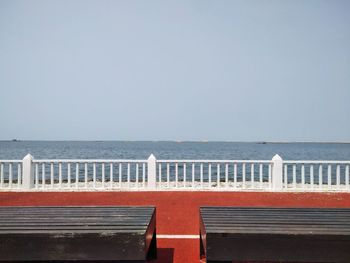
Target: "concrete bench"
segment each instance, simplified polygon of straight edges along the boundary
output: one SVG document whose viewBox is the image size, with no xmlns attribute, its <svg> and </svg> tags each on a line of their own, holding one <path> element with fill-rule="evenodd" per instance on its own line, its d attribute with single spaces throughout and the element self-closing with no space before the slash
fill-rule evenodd
<svg viewBox="0 0 350 263">
<path fill-rule="evenodd" d="M 206 257 L 208 262 L 232 262 L 232 260 L 243 261 L 310 262 L 350 262 L 350 209 L 299 208 L 261 208 L 227 207 L 200 207 L 201 255 Z"/>
<path fill-rule="evenodd" d="M 149 258 L 156 258 L 156 223 L 154 207 L 0 207 L 0 261 L 43 261 L 56 260 L 60 261 L 71 260 L 87 260 L 91 261 L 106 260 L 112 260 L 118 262 L 144 262 Z"/>
</svg>

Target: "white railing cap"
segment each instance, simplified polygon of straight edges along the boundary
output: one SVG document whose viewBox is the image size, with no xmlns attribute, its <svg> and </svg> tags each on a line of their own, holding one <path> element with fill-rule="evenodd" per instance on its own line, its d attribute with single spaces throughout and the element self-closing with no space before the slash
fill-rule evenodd
<svg viewBox="0 0 350 263">
<path fill-rule="evenodd" d="M 22 159 L 25 160 L 33 160 L 33 156 L 29 153 Z"/>
<path fill-rule="evenodd" d="M 148 159 L 149 160 L 153 160 L 151 161 L 156 160 L 155 156 L 152 154 L 151 154 Z"/>
<path fill-rule="evenodd" d="M 282 161 L 282 158 L 277 154 L 275 154 L 272 159 L 274 161 Z"/>
</svg>

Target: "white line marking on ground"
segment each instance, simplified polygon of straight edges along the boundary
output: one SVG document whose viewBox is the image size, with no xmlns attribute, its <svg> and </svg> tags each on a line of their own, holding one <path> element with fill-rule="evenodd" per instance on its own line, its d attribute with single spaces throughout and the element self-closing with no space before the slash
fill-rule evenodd
<svg viewBox="0 0 350 263">
<path fill-rule="evenodd" d="M 201 237 L 198 235 L 157 235 L 157 238 L 164 239 L 198 239 Z"/>
</svg>

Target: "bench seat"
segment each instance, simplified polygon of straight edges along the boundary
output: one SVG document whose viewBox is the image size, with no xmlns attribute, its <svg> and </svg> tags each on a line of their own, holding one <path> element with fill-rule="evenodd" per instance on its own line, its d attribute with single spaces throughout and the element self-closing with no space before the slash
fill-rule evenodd
<svg viewBox="0 0 350 263">
<path fill-rule="evenodd" d="M 232 260 L 245 261 L 310 262 L 350 262 L 350 209 L 301 208 L 264 208 L 230 207 L 200 207 L 201 254 L 207 258 L 207 262 L 232 262 Z"/>
<path fill-rule="evenodd" d="M 84 207 L 0 207 L 0 261 L 44 261 L 87 260 L 91 261 L 104 260 L 111 260 L 119 262 L 143 262 L 148 258 L 156 258 L 156 230 L 155 207 L 98 207 L 86 206 Z"/>
</svg>

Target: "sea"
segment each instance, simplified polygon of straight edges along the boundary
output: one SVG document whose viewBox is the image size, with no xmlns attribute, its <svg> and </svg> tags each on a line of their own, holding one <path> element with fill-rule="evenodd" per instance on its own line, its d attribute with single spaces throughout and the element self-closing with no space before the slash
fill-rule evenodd
<svg viewBox="0 0 350 263">
<path fill-rule="evenodd" d="M 204 142 L 170 141 L 0 141 L 0 159 L 23 159 L 24 156 L 29 153 L 36 159 L 68 159 L 72 158 L 77 159 L 146 159 L 153 153 L 157 159 L 199 159 L 254 160 L 270 160 L 275 154 L 279 154 L 284 160 L 350 160 L 350 143 L 293 143 L 249 142 Z"/>
</svg>

